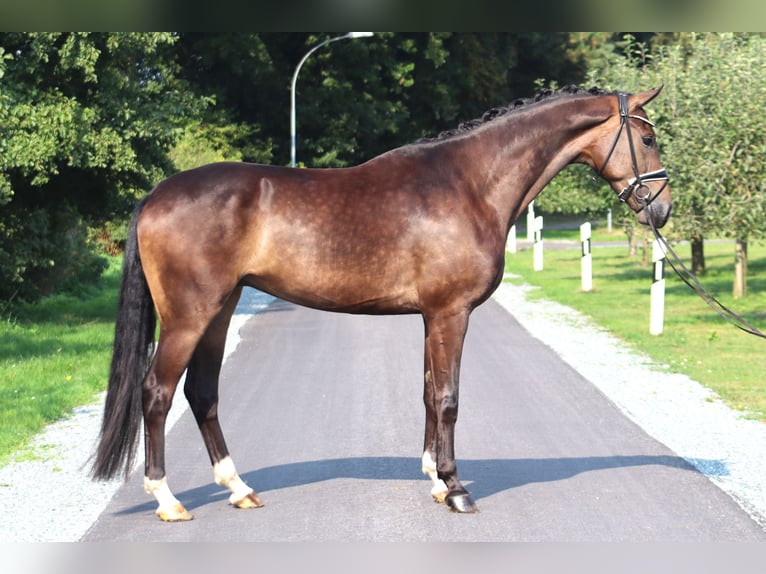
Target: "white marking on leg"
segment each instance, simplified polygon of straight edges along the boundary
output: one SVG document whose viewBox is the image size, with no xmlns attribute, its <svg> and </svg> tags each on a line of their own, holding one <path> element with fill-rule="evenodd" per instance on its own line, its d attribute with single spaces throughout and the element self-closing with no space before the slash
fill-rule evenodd
<svg viewBox="0 0 766 574">
<path fill-rule="evenodd" d="M 438 476 L 436 464 L 428 451 L 425 451 L 422 458 L 422 472 L 430 477 L 433 483 L 431 491 L 432 496 L 438 500 L 443 502 L 448 490 L 446 485 Z"/>
<path fill-rule="evenodd" d="M 216 484 L 227 487 L 232 493 L 228 501 L 235 506 L 240 502 L 254 492 L 239 476 L 231 458 L 228 456 L 223 459 L 214 465 L 214 479 Z"/>
<path fill-rule="evenodd" d="M 160 507 L 168 507 L 181 503 L 172 493 L 169 488 L 166 476 L 158 480 L 151 480 L 146 477 L 144 479 L 144 487 L 146 492 L 153 495 L 156 499 Z"/>
<path fill-rule="evenodd" d="M 166 477 L 156 480 L 151 480 L 144 476 L 144 487 L 146 492 L 153 495 L 159 504 L 156 513 L 162 520 L 171 521 L 190 520 L 192 517 L 185 509 L 178 499 L 174 496 L 169 488 Z"/>
</svg>

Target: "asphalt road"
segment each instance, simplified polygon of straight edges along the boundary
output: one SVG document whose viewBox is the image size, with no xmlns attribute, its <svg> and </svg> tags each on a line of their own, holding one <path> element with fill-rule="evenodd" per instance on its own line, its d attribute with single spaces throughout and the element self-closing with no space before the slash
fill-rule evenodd
<svg viewBox="0 0 766 574">
<path fill-rule="evenodd" d="M 233 457 L 244 480 L 258 492 L 266 505 L 257 510 L 239 510 L 227 505 L 228 493 L 214 484 L 208 458 L 191 415 L 187 411 L 167 435 L 169 486 L 196 518 L 188 523 L 164 524 L 154 516 L 155 503 L 143 491 L 141 468 L 118 492 L 83 541 L 764 541 L 766 534 L 743 510 L 699 472 L 628 420 L 604 395 L 520 326 L 504 309 L 491 300 L 473 313 L 465 348 L 456 443 L 459 474 L 482 511 L 474 515 L 457 515 L 430 500 L 430 483 L 420 472 L 424 409 L 422 405 L 422 321 L 418 316 L 368 317 L 317 312 L 278 301 L 243 326 L 240 345 L 223 366 L 220 417 Z"/>
</svg>

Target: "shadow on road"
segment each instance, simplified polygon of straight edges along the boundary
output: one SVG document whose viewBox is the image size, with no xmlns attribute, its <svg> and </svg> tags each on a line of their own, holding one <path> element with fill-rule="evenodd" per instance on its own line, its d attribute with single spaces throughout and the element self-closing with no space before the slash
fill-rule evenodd
<svg viewBox="0 0 766 574">
<path fill-rule="evenodd" d="M 477 501 L 503 491 L 529 484 L 564 480 L 586 472 L 645 466 L 661 466 L 694 472 L 699 472 L 690 463 L 677 456 L 627 455 L 623 456 L 534 459 L 509 459 L 459 460 L 458 465 L 461 479 Z M 426 480 L 420 471 L 420 458 L 402 457 L 351 457 L 345 458 L 300 462 L 269 467 L 242 474 L 242 478 L 259 493 L 343 478 L 367 480 Z M 213 482 L 200 487 L 177 493 L 177 497 L 190 510 L 209 504 L 226 500 L 229 493 Z M 154 501 L 121 510 L 120 514 L 133 514 L 154 510 Z M 723 461 L 700 461 L 705 467 L 716 469 L 721 477 L 729 473 Z"/>
</svg>

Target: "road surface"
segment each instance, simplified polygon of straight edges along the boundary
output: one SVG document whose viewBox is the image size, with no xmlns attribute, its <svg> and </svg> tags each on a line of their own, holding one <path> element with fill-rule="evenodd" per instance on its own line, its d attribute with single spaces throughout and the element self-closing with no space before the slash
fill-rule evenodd
<svg viewBox="0 0 766 574">
<path fill-rule="evenodd" d="M 525 330 L 492 299 L 473 313 L 464 353 L 456 444 L 459 474 L 482 511 L 475 515 L 457 515 L 430 500 L 430 483 L 420 472 L 424 409 L 422 405 L 422 320 L 417 316 L 369 317 L 318 312 L 278 301 L 246 323 L 240 332 L 241 342 L 222 368 L 220 415 L 231 453 L 244 480 L 259 493 L 266 506 L 255 510 L 237 510 L 227 504 L 228 493 L 214 484 L 208 459 L 192 417 L 188 410 L 167 435 L 168 482 L 176 495 L 196 517 L 191 523 L 165 524 L 154 516 L 155 502 L 143 492 L 142 468 L 132 475 L 82 540 L 94 541 L 766 541 L 766 533 L 724 493 L 691 466 L 627 419 L 603 394 Z"/>
</svg>

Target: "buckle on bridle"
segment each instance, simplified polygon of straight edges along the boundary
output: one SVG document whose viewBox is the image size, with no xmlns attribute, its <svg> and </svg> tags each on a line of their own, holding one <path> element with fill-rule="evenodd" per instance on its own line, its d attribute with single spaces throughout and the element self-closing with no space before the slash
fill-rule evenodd
<svg viewBox="0 0 766 574">
<path fill-rule="evenodd" d="M 668 179 L 667 171 L 664 168 L 650 172 L 640 174 L 636 177 L 632 178 L 628 181 L 629 186 L 625 188 L 617 195 L 621 202 L 626 202 L 632 193 L 636 193 L 646 182 L 667 181 Z M 651 192 L 644 196 L 635 196 L 641 201 L 646 201 L 647 204 L 651 202 L 659 193 L 649 199 Z"/>
</svg>

